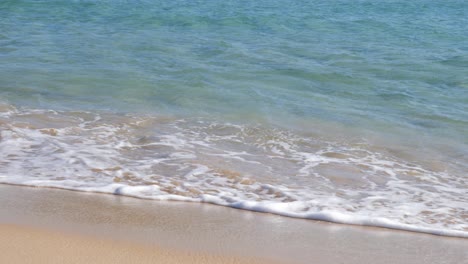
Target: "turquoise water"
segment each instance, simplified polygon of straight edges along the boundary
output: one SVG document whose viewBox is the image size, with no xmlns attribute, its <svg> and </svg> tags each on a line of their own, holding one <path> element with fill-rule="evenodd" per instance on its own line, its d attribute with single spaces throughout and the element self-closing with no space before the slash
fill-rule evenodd
<svg viewBox="0 0 468 264">
<path fill-rule="evenodd" d="M 49 186 L 118 193 L 107 184 L 162 186 L 162 182 L 177 178 L 179 186 L 191 182 L 185 168 L 201 178 L 186 193 L 171 184 L 163 195 L 171 194 L 170 199 L 191 199 L 247 209 L 268 208 L 260 210 L 292 216 L 373 225 L 365 220 L 356 222 L 330 217 L 327 213 L 355 214 L 358 219 L 389 219 L 395 222 L 394 228 L 411 229 L 403 224 L 435 230 L 457 230 L 466 234 L 468 227 L 467 175 L 468 153 L 468 1 L 392 1 L 388 0 L 360 1 L 173 1 L 17 1 L 0 2 L 0 99 L 2 103 L 3 161 L 0 165 L 3 181 L 44 186 Z M 240 180 L 214 199 L 203 197 L 213 188 L 202 189 L 209 177 L 215 182 L 227 175 Z M 290 196 L 280 198 L 262 196 L 264 191 L 237 186 L 245 177 L 279 189 Z M 105 142 L 105 138 L 139 146 L 161 144 L 171 149 L 140 149 L 136 152 L 114 153 L 112 142 Z M 68 150 L 78 146 L 91 151 L 87 154 L 80 150 L 48 160 L 43 160 L 52 146 Z M 370 207 L 365 201 L 394 195 L 399 192 L 408 194 L 381 207 Z M 279 202 L 281 209 L 247 206 L 252 202 Z M 98 164 L 83 161 L 98 152 L 109 157 Z M 132 195 L 160 199 L 162 194 L 154 191 L 144 195 L 131 191 Z M 303 209 L 281 207 L 296 202 L 310 203 Z M 138 162 L 159 160 L 150 170 Z M 29 171 L 18 169 L 31 160 L 35 167 Z M 220 155 L 231 156 L 232 162 L 213 159 Z M 134 129 L 143 119 L 152 124 Z M 396 212 L 387 211 L 396 204 L 403 206 Z M 147 178 L 153 174 L 161 177 L 149 183 Z M 109 181 L 100 173 L 116 166 L 108 172 Z M 50 164 L 56 164 L 57 170 L 47 171 Z M 92 134 L 106 126 L 104 134 Z M 74 170 L 60 171 L 65 164 Z M 326 200 L 338 196 L 343 202 Z M 76 140 L 80 137 L 91 138 L 95 141 Z M 122 132 L 122 126 L 133 128 Z M 82 162 L 74 165 L 73 158 Z M 167 162 L 175 154 L 178 158 Z"/>
</svg>

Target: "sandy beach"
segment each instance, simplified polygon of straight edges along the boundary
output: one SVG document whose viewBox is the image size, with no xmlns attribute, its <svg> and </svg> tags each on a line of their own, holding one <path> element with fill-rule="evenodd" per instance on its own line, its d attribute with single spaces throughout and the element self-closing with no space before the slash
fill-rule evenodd
<svg viewBox="0 0 468 264">
<path fill-rule="evenodd" d="M 46 230 L 21 227 L 9 225 L 0 225 L 0 232 L 3 236 L 0 240 L 0 247 L 2 251 L 0 259 L 2 263 L 266 263 L 268 262 L 244 258 L 182 252 L 175 250 L 169 250 L 161 249 L 155 246 L 148 246 L 111 240 L 100 239 L 87 237 L 74 234 L 68 234 Z"/>
<path fill-rule="evenodd" d="M 0 185 L 0 247 L 2 251 L 0 262 L 5 263 L 96 263 L 284 263 L 463 263 L 468 257 L 468 240 L 446 237 L 382 229 L 351 226 L 296 219 L 227 208 L 205 204 L 151 201 L 119 196 L 76 192 L 53 189 Z"/>
<path fill-rule="evenodd" d="M 468 1 L 391 0 L 327 1 L 197 1 L 35 0 L 7 1 L 0 1 L 0 264 L 19 263 L 188 263 L 381 264 L 468 264 L 468 5 Z"/>
</svg>

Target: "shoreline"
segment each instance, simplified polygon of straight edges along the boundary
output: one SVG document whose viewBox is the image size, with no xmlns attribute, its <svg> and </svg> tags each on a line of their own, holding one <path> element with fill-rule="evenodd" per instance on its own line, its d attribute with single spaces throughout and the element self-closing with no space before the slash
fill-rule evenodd
<svg viewBox="0 0 468 264">
<path fill-rule="evenodd" d="M 154 199 L 128 194 L 117 194 L 108 192 L 96 191 L 86 191 L 78 189 L 43 185 L 45 186 L 35 186 L 4 182 L 0 181 L 0 185 L 31 188 L 52 189 L 52 190 L 67 191 L 100 195 L 105 195 L 116 196 L 149 201 L 167 203 L 184 203 L 208 205 L 224 207 L 230 209 L 238 210 L 263 214 L 270 214 L 278 216 L 309 221 L 328 223 L 342 225 L 370 228 L 386 229 L 401 232 L 407 232 L 445 237 L 449 237 L 465 239 L 468 238 L 468 233 L 464 231 L 452 230 L 442 230 L 423 227 L 414 227 L 410 225 L 389 222 L 385 219 L 371 220 L 365 219 L 363 220 L 347 221 L 334 220 L 332 215 L 325 215 L 318 213 L 316 217 L 308 218 L 293 215 L 295 214 L 287 214 L 257 209 L 254 207 L 250 208 L 246 208 L 219 204 L 211 202 L 200 202 L 188 200 L 162 200 Z"/>
<path fill-rule="evenodd" d="M 271 263 L 275 261 L 286 263 L 309 263 L 312 259 L 317 263 L 339 262 L 346 258 L 348 263 L 459 263 L 468 258 L 468 239 L 445 237 L 378 228 L 353 226 L 284 217 L 273 215 L 204 204 L 152 201 L 114 195 L 74 192 L 57 189 L 17 186 L 0 184 L 0 228 L 4 242 L 24 235 L 29 232 L 44 234 L 36 237 L 41 241 L 47 238 L 46 234 L 93 243 L 100 243 L 132 255 L 150 258 L 150 255 L 139 255 L 138 251 L 150 248 L 158 249 L 162 252 L 178 252 L 175 256 L 181 256 L 179 263 L 197 263 L 192 259 L 183 262 L 184 254 L 199 256 L 203 260 L 212 258 L 216 263 Z M 31 242 L 23 239 L 24 246 L 23 250 L 32 249 Z M 77 243 L 85 246 L 87 242 Z M 6 261 L 4 255 L 0 261 Z M 120 244 L 116 248 L 113 243 Z"/>
<path fill-rule="evenodd" d="M 0 157 L 3 162 L 0 174 L 0 183 L 59 188 L 90 192 L 117 194 L 145 199 L 190 201 L 216 204 L 229 207 L 299 218 L 365 226 L 372 226 L 468 238 L 467 225 L 463 215 L 467 206 L 459 180 L 465 175 L 457 169 L 447 170 L 450 166 L 442 159 L 427 153 L 435 162 L 417 162 L 398 150 L 379 145 L 335 141 L 327 142 L 316 136 L 300 136 L 293 131 L 253 127 L 206 120 L 165 119 L 154 116 L 141 116 L 129 114 L 86 112 L 66 112 L 42 109 L 16 109 L 2 111 L 0 123 L 4 129 L 0 146 L 3 150 Z M 412 149 L 409 145 L 404 144 L 395 148 Z M 415 151 L 412 156 L 422 158 Z"/>
</svg>

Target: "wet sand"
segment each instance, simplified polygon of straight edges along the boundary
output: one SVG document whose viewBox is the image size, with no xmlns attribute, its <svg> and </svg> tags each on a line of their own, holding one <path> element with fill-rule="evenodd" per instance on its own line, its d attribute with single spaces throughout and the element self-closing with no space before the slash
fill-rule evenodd
<svg viewBox="0 0 468 264">
<path fill-rule="evenodd" d="M 121 196 L 68 191 L 53 189 L 0 185 L 0 237 L 0 263 L 90 263 L 156 263 L 364 263 L 465 263 L 468 258 L 468 239 L 446 237 L 377 228 L 360 227 L 297 219 L 233 209 L 206 204 L 150 201 Z"/>
<path fill-rule="evenodd" d="M 166 263 L 170 264 L 174 263 L 209 263 L 237 263 L 241 264 L 246 263 L 259 264 L 268 262 L 244 258 L 228 256 L 222 256 L 185 252 L 174 250 L 163 249 L 153 246 L 135 244 L 112 240 L 100 239 L 87 237 L 74 234 L 69 234 L 47 230 L 36 229 L 7 225 L 0 225 L 0 248 L 1 250 L 0 263 L 80 263 L 143 263 Z"/>
</svg>

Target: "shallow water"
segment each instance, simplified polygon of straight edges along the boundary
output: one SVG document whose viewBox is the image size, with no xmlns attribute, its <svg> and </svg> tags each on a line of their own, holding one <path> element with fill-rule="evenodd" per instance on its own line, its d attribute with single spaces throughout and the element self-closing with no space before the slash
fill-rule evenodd
<svg viewBox="0 0 468 264">
<path fill-rule="evenodd" d="M 0 182 L 114 193 L 153 199 L 169 199 L 205 202 L 290 216 L 346 223 L 381 226 L 409 230 L 466 237 L 468 230 L 467 166 L 468 160 L 468 34 L 468 4 L 463 1 L 326 1 L 275 1 L 3 1 L 0 5 Z"/>
</svg>

